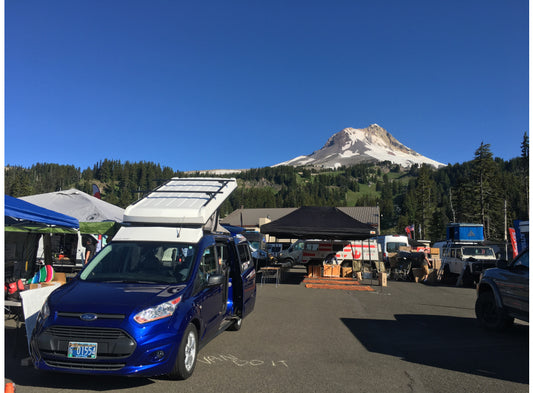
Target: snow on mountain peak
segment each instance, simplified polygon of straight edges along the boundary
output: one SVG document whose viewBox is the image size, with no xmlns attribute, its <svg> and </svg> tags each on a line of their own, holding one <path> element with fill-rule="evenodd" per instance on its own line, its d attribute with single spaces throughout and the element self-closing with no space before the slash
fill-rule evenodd
<svg viewBox="0 0 533 393">
<path fill-rule="evenodd" d="M 331 136 L 323 147 L 309 155 L 299 157 L 274 165 L 309 166 L 315 166 L 335 168 L 344 165 L 348 166 L 364 162 L 374 162 L 389 161 L 406 167 L 415 164 L 427 164 L 437 167 L 445 165 L 423 156 L 402 144 L 387 131 L 377 124 L 373 124 L 363 129 L 345 128 Z"/>
</svg>

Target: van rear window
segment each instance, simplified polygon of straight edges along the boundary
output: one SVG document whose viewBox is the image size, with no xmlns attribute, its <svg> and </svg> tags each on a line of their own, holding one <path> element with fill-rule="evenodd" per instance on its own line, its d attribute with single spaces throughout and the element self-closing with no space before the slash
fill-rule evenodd
<svg viewBox="0 0 533 393">
<path fill-rule="evenodd" d="M 389 252 L 398 252 L 400 247 L 406 246 L 408 245 L 404 242 L 388 242 L 386 247 L 386 251 Z"/>
</svg>

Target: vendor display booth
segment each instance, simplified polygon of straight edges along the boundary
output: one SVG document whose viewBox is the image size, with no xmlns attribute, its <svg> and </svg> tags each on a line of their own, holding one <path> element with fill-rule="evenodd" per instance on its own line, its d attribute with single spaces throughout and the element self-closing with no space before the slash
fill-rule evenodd
<svg viewBox="0 0 533 393">
<path fill-rule="evenodd" d="M 335 207 L 301 207 L 293 212 L 277 220 L 261 226 L 261 233 L 272 235 L 278 238 L 297 239 L 328 239 L 351 240 L 364 240 L 376 235 L 375 228 L 368 224 L 363 223 L 351 217 Z"/>
<path fill-rule="evenodd" d="M 79 222 L 76 218 L 34 205 L 28 202 L 6 195 L 5 200 L 5 263 L 4 268 L 6 277 L 26 278 L 32 275 L 36 269 L 35 265 L 38 242 L 42 234 L 59 233 L 63 234 L 67 233 L 74 234 L 78 233 Z"/>
<path fill-rule="evenodd" d="M 79 222 L 79 231 L 74 234 L 55 234 L 50 236 L 51 257 L 53 265 L 59 269 L 67 271 L 81 269 L 85 261 L 86 245 L 88 240 L 94 244 L 97 251 L 105 245 L 118 230 L 123 219 L 124 209 L 76 189 L 26 196 L 21 199 L 39 206 L 66 214 L 76 218 Z M 43 253 L 45 246 L 41 242 L 38 253 L 38 258 L 47 258 Z"/>
<path fill-rule="evenodd" d="M 334 207 L 302 207 L 275 221 L 261 226 L 261 232 L 278 238 L 301 239 L 291 245 L 285 254 L 280 256 L 281 262 L 290 260 L 291 264 L 296 263 L 301 263 L 307 266 L 309 277 L 349 277 L 364 270 L 366 264 L 368 269 L 373 269 L 379 272 L 383 271 L 378 251 L 377 241 L 369 239 L 375 235 L 375 228 L 368 224 L 362 223 Z"/>
</svg>

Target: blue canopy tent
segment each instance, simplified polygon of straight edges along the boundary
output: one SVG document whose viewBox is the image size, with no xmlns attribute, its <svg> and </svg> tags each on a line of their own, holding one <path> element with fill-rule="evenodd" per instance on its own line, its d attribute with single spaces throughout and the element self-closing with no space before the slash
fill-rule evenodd
<svg viewBox="0 0 533 393">
<path fill-rule="evenodd" d="M 5 247 L 4 272 L 6 278 L 10 277 L 19 278 L 23 276 L 31 276 L 36 268 L 36 258 L 38 242 L 42 234 L 57 233 L 77 233 L 79 226 L 79 221 L 75 218 L 47 209 L 43 208 L 22 200 L 6 195 L 5 196 L 4 214 L 5 226 Z"/>
<path fill-rule="evenodd" d="M 29 228 L 39 231 L 36 229 L 43 226 L 54 227 L 70 228 L 74 229 L 79 228 L 79 221 L 75 218 L 47 209 L 43 208 L 22 200 L 6 195 L 5 196 L 5 220 L 6 230 L 11 227 L 19 227 L 23 226 Z"/>
</svg>

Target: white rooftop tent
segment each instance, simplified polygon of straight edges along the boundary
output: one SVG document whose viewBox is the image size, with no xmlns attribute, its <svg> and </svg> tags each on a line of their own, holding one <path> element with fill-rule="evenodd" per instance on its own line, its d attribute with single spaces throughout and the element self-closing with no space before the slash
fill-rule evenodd
<svg viewBox="0 0 533 393">
<path fill-rule="evenodd" d="M 172 178 L 168 182 L 156 189 L 140 200 L 126 208 L 124 215 L 124 223 L 129 226 L 122 227 L 115 237 L 114 240 L 149 240 L 146 236 L 151 236 L 160 240 L 175 241 L 198 242 L 201 238 L 204 230 L 228 232 L 222 227 L 218 226 L 218 210 L 220 206 L 237 186 L 236 179 L 214 178 Z M 150 231 L 146 231 L 145 225 L 150 225 Z"/>
</svg>

